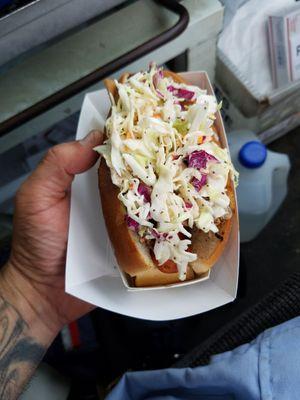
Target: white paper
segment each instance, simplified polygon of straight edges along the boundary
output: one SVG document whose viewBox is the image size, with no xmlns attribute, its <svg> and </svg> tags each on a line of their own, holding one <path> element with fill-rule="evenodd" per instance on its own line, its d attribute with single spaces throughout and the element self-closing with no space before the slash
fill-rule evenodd
<svg viewBox="0 0 300 400">
<path fill-rule="evenodd" d="M 218 43 L 218 54 L 221 59 L 234 74 L 246 87 L 253 96 L 260 102 L 270 95 L 273 90 L 273 85 L 269 60 L 269 51 L 267 29 L 267 21 L 269 15 L 273 15 L 286 7 L 292 6 L 296 4 L 294 0 L 274 0 L 270 1 L 254 0 L 246 2 L 238 9 L 230 22 L 221 33 Z M 228 4 L 231 0 L 227 0 Z"/>
<path fill-rule="evenodd" d="M 76 177 L 72 186 L 69 236 L 66 267 L 66 291 L 70 294 L 103 308 L 122 314 L 143 319 L 156 320 L 168 320 L 181 318 L 201 313 L 220 306 L 234 300 L 236 295 L 238 274 L 239 256 L 239 236 L 237 214 L 233 217 L 233 226 L 228 244 L 221 258 L 211 271 L 210 277 L 199 282 L 195 281 L 190 282 L 186 285 L 174 285 L 158 290 L 145 289 L 131 290 L 125 287 L 118 270 L 117 265 L 107 234 L 102 212 L 98 190 L 97 164 L 92 169 Z M 80 139 L 93 129 L 102 129 L 110 106 L 109 98 L 105 90 L 100 90 L 86 95 L 82 107 L 76 137 Z M 211 94 L 212 90 L 206 74 L 201 72 L 183 74 L 191 83 L 207 89 Z M 223 145 L 227 145 L 221 118 L 218 113 L 216 123 Z"/>
</svg>

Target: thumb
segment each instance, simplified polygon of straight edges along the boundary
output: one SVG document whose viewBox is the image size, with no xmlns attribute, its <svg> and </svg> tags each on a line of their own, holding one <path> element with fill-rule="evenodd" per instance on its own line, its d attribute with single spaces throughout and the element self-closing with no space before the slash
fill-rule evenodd
<svg viewBox="0 0 300 400">
<path fill-rule="evenodd" d="M 81 173 L 89 169 L 96 161 L 99 155 L 92 149 L 103 142 L 103 135 L 101 131 L 93 130 L 83 139 L 79 141 L 75 141 L 61 144 L 55 146 L 50 149 L 41 163 L 35 172 L 36 174 L 45 178 L 46 175 L 59 173 L 60 174 L 66 175 L 66 182 L 70 184 L 75 174 Z M 71 176 L 71 181 L 67 178 Z"/>
<path fill-rule="evenodd" d="M 75 175 L 84 172 L 94 165 L 99 155 L 92 149 L 103 142 L 103 133 L 99 131 L 91 131 L 82 141 L 76 141 L 60 144 L 53 147 L 49 150 L 43 160 L 29 178 L 25 181 L 20 190 L 24 194 L 24 192 L 37 200 L 39 198 L 52 200 L 64 197 L 70 187 Z"/>
</svg>

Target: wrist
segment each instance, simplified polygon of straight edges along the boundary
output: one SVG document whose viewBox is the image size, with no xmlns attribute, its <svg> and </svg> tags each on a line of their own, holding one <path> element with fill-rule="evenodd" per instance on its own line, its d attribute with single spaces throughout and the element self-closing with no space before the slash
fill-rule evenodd
<svg viewBox="0 0 300 400">
<path fill-rule="evenodd" d="M 38 341 L 45 346 L 49 346 L 59 331 L 61 327 L 56 323 L 55 318 L 51 318 L 51 310 L 46 299 L 43 298 L 35 287 L 24 277 L 8 262 L 4 267 L 0 275 L 0 293 L 3 298 L 13 306 L 25 321 L 30 331 L 30 335 L 38 340 Z"/>
</svg>

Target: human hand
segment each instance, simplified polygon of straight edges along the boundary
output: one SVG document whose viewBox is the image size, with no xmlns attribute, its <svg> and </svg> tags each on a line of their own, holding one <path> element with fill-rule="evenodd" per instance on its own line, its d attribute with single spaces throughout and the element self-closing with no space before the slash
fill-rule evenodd
<svg viewBox="0 0 300 400">
<path fill-rule="evenodd" d="M 40 318 L 46 328 L 54 337 L 63 325 L 77 318 L 91 310 L 92 306 L 77 299 L 65 293 L 64 288 L 66 251 L 68 235 L 71 184 L 75 175 L 88 170 L 97 160 L 97 153 L 93 151 L 93 147 L 102 143 L 104 135 L 97 131 L 93 131 L 84 140 L 57 145 L 50 149 L 41 163 L 28 179 L 23 183 L 16 196 L 12 250 L 10 258 L 2 273 L 0 288 L 5 295 L 14 306 L 17 298 L 23 299 L 22 304 L 24 314 L 28 315 L 28 308 Z"/>
</svg>

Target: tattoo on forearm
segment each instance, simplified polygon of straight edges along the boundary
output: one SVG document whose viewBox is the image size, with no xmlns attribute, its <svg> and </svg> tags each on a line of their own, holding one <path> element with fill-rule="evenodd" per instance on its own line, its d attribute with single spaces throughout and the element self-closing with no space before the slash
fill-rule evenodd
<svg viewBox="0 0 300 400">
<path fill-rule="evenodd" d="M 12 400 L 17 399 L 22 390 L 31 376 L 35 368 L 42 358 L 46 349 L 38 343 L 26 333 L 28 326 L 16 309 L 10 304 L 0 295 L 0 400 Z"/>
</svg>

